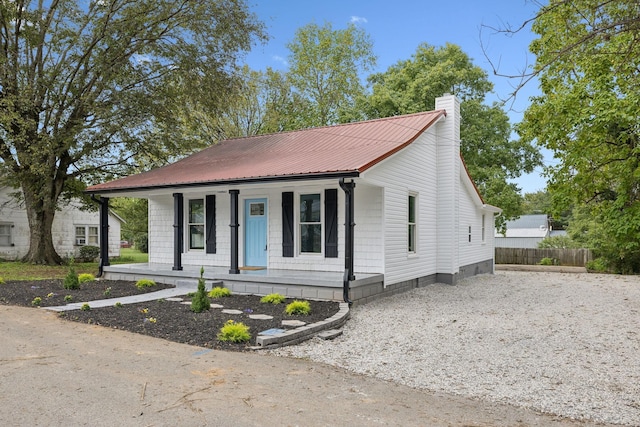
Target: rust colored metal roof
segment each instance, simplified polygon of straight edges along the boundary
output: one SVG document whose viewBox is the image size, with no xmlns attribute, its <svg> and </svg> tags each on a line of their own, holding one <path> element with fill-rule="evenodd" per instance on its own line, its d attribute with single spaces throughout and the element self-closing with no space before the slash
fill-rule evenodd
<svg viewBox="0 0 640 427">
<path fill-rule="evenodd" d="M 86 192 L 94 193 L 214 184 L 249 182 L 273 179 L 288 179 L 339 176 L 356 176 L 410 144 L 424 131 L 446 114 L 444 110 L 433 111 L 353 123 L 235 139 L 222 141 L 188 157 L 171 164 L 146 172 L 89 187 Z"/>
</svg>

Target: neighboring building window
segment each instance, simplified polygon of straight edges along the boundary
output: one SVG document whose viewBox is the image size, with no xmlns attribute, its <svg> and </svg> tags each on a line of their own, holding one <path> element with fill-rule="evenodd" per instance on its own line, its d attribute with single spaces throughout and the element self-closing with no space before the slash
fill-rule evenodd
<svg viewBox="0 0 640 427">
<path fill-rule="evenodd" d="M 417 199 L 416 195 L 409 195 L 408 198 L 408 253 L 415 253 L 417 248 L 416 249 L 417 235 Z"/>
<path fill-rule="evenodd" d="M 0 246 L 11 246 L 12 244 L 12 231 L 13 225 L 9 223 L 2 223 L 4 224 L 0 224 Z"/>
<path fill-rule="evenodd" d="M 204 249 L 205 235 L 205 218 L 204 199 L 194 199 L 189 200 L 188 215 L 189 249 Z"/>
<path fill-rule="evenodd" d="M 484 214 L 482 215 L 481 234 L 481 239 L 483 243 L 486 241 L 485 229 L 486 229 L 485 219 L 486 215 Z"/>
<path fill-rule="evenodd" d="M 300 242 L 300 253 L 321 253 L 322 249 L 322 229 L 321 206 L 321 194 L 304 194 L 300 195 L 299 212 Z"/>
<path fill-rule="evenodd" d="M 75 225 L 75 244 L 79 246 L 89 245 L 94 246 L 99 246 L 99 226 L 81 225 Z"/>
</svg>

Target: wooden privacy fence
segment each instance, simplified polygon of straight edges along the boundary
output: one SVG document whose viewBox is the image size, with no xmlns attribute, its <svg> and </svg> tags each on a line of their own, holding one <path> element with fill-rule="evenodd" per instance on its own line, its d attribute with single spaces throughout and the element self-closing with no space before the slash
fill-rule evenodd
<svg viewBox="0 0 640 427">
<path fill-rule="evenodd" d="M 567 266 L 585 266 L 588 261 L 592 260 L 592 252 L 588 249 L 548 249 L 526 248 L 507 248 L 495 247 L 495 264 L 513 264 L 534 265 L 539 264 L 543 258 L 549 258 L 553 259 L 555 264 Z"/>
</svg>

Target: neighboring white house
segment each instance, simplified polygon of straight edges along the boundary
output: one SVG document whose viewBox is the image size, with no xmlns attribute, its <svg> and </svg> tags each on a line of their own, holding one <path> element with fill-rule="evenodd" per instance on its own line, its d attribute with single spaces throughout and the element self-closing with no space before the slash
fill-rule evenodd
<svg viewBox="0 0 640 427">
<path fill-rule="evenodd" d="M 223 141 L 175 163 L 147 172 L 90 187 L 87 192 L 109 198 L 122 196 L 148 198 L 149 202 L 149 264 L 157 272 L 163 266 L 174 271 L 189 267 L 223 267 L 239 278 L 242 268 L 283 271 L 344 273 L 351 281 L 363 274 L 375 274 L 383 278 L 383 288 L 410 283 L 456 282 L 458 278 L 480 273 L 492 273 L 494 268 L 494 215 L 501 209 L 485 204 L 468 174 L 460 155 L 460 123 L 459 102 L 453 95 L 437 98 L 435 111 L 346 124 Z"/>
<path fill-rule="evenodd" d="M 88 245 L 99 246 L 99 212 L 84 211 L 79 209 L 79 202 L 73 202 L 56 212 L 52 226 L 52 234 L 54 247 L 60 256 L 78 255 L 81 246 Z M 29 251 L 29 227 L 25 208 L 9 196 L 16 191 L 8 187 L 0 187 L 0 258 L 14 260 L 23 257 Z M 109 219 L 109 256 L 115 257 L 120 255 L 120 235 L 121 219 L 110 212 Z"/>
<path fill-rule="evenodd" d="M 513 248 L 538 248 L 538 243 L 546 238 L 556 235 L 565 235 L 567 231 L 561 230 L 553 230 L 552 224 L 549 218 L 546 214 L 535 214 L 531 215 L 523 215 L 515 220 L 506 221 L 506 232 L 504 235 L 495 229 L 495 243 L 496 247 Z"/>
</svg>

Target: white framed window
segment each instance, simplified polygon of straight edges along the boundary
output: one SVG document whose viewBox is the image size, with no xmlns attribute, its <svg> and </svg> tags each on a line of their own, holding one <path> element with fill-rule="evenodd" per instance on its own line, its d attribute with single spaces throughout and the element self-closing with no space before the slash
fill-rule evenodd
<svg viewBox="0 0 640 427">
<path fill-rule="evenodd" d="M 471 243 L 472 239 L 472 227 L 470 226 L 468 226 L 468 242 Z"/>
<path fill-rule="evenodd" d="M 409 253 L 417 253 L 417 194 L 409 194 L 408 199 L 408 215 L 407 219 L 408 227 L 408 234 L 407 249 Z"/>
<path fill-rule="evenodd" d="M 486 241 L 486 233 L 485 235 L 486 227 L 486 215 L 484 214 L 482 215 L 481 232 L 481 239 L 482 243 L 485 243 Z"/>
<path fill-rule="evenodd" d="M 299 199 L 299 250 L 301 254 L 318 254 L 322 253 L 322 208 L 322 197 L 321 193 L 313 193 L 309 194 L 300 194 Z"/>
<path fill-rule="evenodd" d="M 93 225 L 75 225 L 75 245 L 80 246 L 88 245 L 93 246 L 99 246 L 99 226 Z"/>
<path fill-rule="evenodd" d="M 205 239 L 205 210 L 204 199 L 190 199 L 188 206 L 188 235 L 189 249 L 204 249 Z"/>
<path fill-rule="evenodd" d="M 9 223 L 0 223 L 0 246 L 11 246 L 13 245 L 12 234 L 13 224 Z"/>
</svg>

